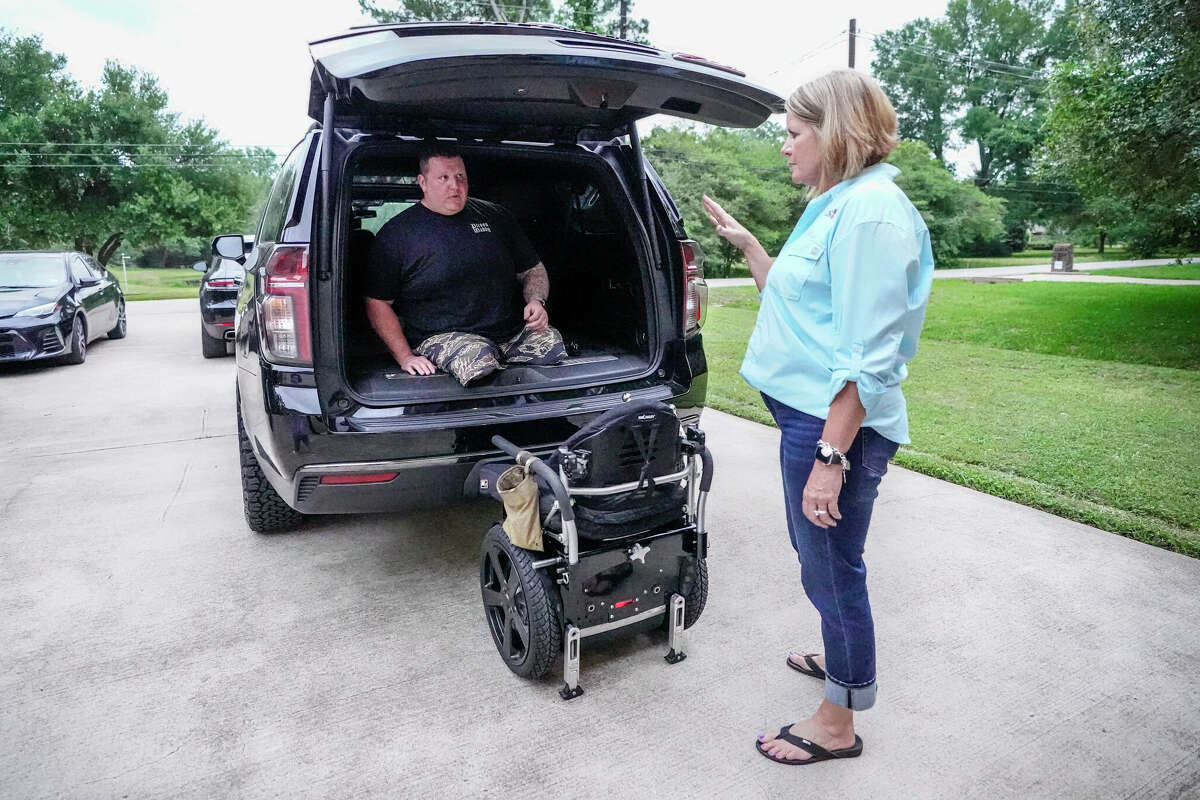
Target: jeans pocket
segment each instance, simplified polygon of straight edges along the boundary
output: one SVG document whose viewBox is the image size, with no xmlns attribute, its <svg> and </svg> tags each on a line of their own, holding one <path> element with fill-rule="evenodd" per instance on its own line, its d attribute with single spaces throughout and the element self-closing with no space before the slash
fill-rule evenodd
<svg viewBox="0 0 1200 800">
<path fill-rule="evenodd" d="M 861 442 L 861 449 L 860 453 L 861 465 L 865 472 L 875 478 L 882 478 L 886 473 L 889 461 L 893 458 L 899 447 L 898 443 L 892 441 L 881 435 L 871 428 L 862 428 L 860 432 Z"/>
</svg>

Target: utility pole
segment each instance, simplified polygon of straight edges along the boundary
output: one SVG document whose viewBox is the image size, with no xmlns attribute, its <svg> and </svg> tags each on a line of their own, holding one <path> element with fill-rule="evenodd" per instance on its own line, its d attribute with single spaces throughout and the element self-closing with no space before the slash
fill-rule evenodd
<svg viewBox="0 0 1200 800">
<path fill-rule="evenodd" d="M 122 291 L 128 291 L 127 268 L 127 257 L 123 252 L 121 255 L 123 272 Z"/>
<path fill-rule="evenodd" d="M 851 18 L 849 22 L 848 67 L 853 70 L 855 66 L 855 46 L 856 40 L 857 22 L 856 18 Z"/>
<path fill-rule="evenodd" d="M 620 21 L 619 34 L 621 39 L 626 39 L 628 32 L 628 0 L 620 0 Z"/>
</svg>

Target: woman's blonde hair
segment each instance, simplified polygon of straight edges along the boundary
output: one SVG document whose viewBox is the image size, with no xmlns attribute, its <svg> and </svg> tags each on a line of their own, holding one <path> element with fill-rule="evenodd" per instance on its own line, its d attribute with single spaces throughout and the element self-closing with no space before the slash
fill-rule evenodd
<svg viewBox="0 0 1200 800">
<path fill-rule="evenodd" d="M 786 100 L 786 109 L 815 127 L 821 159 L 821 172 L 817 187 L 809 187 L 810 198 L 828 187 L 857 175 L 864 169 L 884 160 L 898 144 L 897 118 L 892 104 L 874 79 L 854 70 L 844 69 L 830 72 L 798 87 Z"/>
</svg>

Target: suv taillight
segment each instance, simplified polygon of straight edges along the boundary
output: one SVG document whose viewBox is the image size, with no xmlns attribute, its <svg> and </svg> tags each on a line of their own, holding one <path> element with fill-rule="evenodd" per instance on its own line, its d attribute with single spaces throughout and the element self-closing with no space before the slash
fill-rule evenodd
<svg viewBox="0 0 1200 800">
<path fill-rule="evenodd" d="M 681 255 L 684 267 L 684 283 L 683 287 L 684 309 L 684 332 L 689 334 L 699 330 L 703 324 L 706 315 L 707 297 L 707 286 L 704 280 L 703 265 L 704 257 L 703 250 L 695 240 L 680 240 Z"/>
<path fill-rule="evenodd" d="M 263 270 L 264 282 L 264 295 L 262 301 L 262 327 L 263 339 L 268 355 L 272 360 L 301 365 L 312 365 L 312 343 L 309 313 L 308 278 L 308 261 L 309 249 L 307 245 L 274 245 Z"/>
</svg>

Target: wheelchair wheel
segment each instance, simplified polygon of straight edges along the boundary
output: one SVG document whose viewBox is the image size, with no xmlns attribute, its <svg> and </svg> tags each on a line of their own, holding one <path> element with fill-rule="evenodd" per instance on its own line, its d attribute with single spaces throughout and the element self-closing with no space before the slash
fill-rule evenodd
<svg viewBox="0 0 1200 800">
<path fill-rule="evenodd" d="M 534 554 L 513 545 L 500 525 L 493 525 L 482 544 L 480 572 L 480 583 L 485 616 L 496 647 L 509 669 L 521 677 L 538 678 L 545 674 L 559 654 L 562 638 L 559 611 L 560 604 L 557 589 L 551 580 L 533 568 Z"/>
<path fill-rule="evenodd" d="M 681 579 L 680 589 L 685 601 L 684 628 L 691 628 L 699 618 L 705 608 L 708 591 L 708 574 L 706 560 L 690 558 Z M 668 614 L 664 619 L 663 624 L 664 630 L 670 626 L 670 619 Z"/>
</svg>

